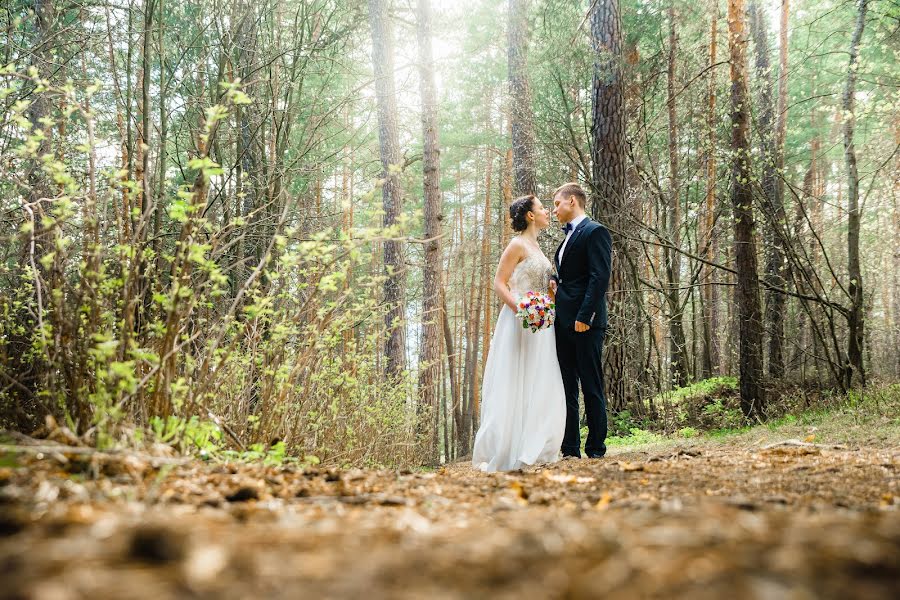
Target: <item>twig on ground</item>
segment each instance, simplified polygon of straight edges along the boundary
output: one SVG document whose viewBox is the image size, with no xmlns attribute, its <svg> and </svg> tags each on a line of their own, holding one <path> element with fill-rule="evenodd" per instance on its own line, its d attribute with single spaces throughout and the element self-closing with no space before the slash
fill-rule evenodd
<svg viewBox="0 0 900 600">
<path fill-rule="evenodd" d="M 821 444 L 806 442 L 795 439 L 789 439 L 772 443 L 762 447 L 763 450 L 775 448 L 781 446 L 811 447 L 825 449 L 850 450 L 846 445 L 832 444 Z"/>
</svg>

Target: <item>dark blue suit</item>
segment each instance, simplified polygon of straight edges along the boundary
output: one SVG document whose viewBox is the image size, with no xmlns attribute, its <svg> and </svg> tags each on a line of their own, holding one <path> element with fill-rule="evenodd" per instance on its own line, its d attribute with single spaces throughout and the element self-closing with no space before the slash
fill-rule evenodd
<svg viewBox="0 0 900 600">
<path fill-rule="evenodd" d="M 606 296 L 611 270 L 611 237 L 609 231 L 599 223 L 585 217 L 570 235 L 560 264 L 560 246 L 554 255 L 557 272 L 556 317 L 555 326 L 557 353 L 565 390 L 567 409 L 566 428 L 561 450 L 564 455 L 580 456 L 580 442 L 578 392 L 580 383 L 584 399 L 588 433 L 584 450 L 590 456 L 601 456 L 606 453 L 607 420 L 601 357 L 608 321 Z M 577 333 L 574 328 L 576 320 L 591 326 L 587 332 Z"/>
</svg>

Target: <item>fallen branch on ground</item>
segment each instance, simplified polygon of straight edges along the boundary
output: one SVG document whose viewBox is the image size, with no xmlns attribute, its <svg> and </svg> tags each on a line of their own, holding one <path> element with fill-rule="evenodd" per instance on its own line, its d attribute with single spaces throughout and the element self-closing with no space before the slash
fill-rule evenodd
<svg viewBox="0 0 900 600">
<path fill-rule="evenodd" d="M 769 444 L 761 448 L 765 450 L 783 446 L 810 447 L 815 448 L 826 449 L 849 450 L 848 446 L 835 444 L 821 444 L 806 442 L 795 439 L 789 439 Z"/>
</svg>

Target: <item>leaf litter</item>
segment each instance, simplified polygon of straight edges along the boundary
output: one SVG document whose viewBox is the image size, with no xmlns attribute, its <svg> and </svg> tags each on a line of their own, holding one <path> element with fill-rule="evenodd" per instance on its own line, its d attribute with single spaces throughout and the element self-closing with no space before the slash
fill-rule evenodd
<svg viewBox="0 0 900 600">
<path fill-rule="evenodd" d="M 793 441 L 759 448 L 696 445 L 664 452 L 623 452 L 598 460 L 568 460 L 509 473 L 483 474 L 460 462 L 427 472 L 215 463 L 132 454 L 91 453 L 62 445 L 31 450 L 3 447 L 0 458 L 0 597 L 42 600 L 93 598 L 247 598 L 251 597 L 418 598 L 893 598 L 900 581 L 900 450 L 833 447 Z"/>
</svg>

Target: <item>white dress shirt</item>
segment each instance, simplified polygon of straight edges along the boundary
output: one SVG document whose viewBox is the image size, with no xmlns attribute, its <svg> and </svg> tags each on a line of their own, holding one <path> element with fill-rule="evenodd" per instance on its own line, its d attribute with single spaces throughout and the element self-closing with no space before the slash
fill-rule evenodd
<svg viewBox="0 0 900 600">
<path fill-rule="evenodd" d="M 567 244 L 569 240 L 573 234 L 575 229 L 587 216 L 583 214 L 568 222 L 572 225 L 572 229 L 566 234 L 566 237 L 560 249 L 559 256 L 559 261 L 560 265 L 562 265 L 564 252 L 566 248 Z"/>
</svg>

